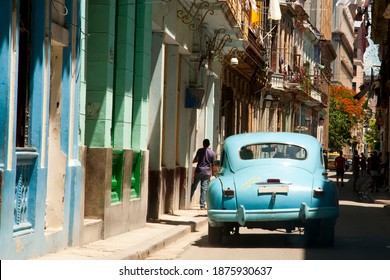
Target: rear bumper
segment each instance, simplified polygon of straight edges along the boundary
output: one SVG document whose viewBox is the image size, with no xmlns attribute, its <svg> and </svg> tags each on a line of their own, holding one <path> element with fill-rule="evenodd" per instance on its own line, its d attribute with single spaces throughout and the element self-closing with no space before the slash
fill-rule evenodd
<svg viewBox="0 0 390 280">
<path fill-rule="evenodd" d="M 295 221 L 299 220 L 303 222 L 307 220 L 330 218 L 337 218 L 339 214 L 339 207 L 328 207 L 312 208 L 308 207 L 306 203 L 302 203 L 300 208 L 278 209 L 266 209 L 246 210 L 243 205 L 239 206 L 237 210 L 222 210 L 208 209 L 208 217 L 210 225 L 214 227 L 220 226 L 226 222 L 236 222 L 245 227 L 246 222 L 255 222 L 278 221 Z"/>
</svg>

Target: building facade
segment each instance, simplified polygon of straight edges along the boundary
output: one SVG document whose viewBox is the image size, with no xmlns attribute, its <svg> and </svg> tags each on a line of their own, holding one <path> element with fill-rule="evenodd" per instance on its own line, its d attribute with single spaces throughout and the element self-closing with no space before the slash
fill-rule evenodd
<svg viewBox="0 0 390 280">
<path fill-rule="evenodd" d="M 3 2 L 1 10 L 0 39 L 0 59 L 1 63 L 0 88 L 2 96 L 0 103 L 1 138 L 0 143 L 0 175 L 1 179 L 0 200 L 0 259 L 25 259 L 79 244 L 82 202 L 81 197 L 82 167 L 78 157 L 78 111 L 80 91 L 80 72 L 79 55 L 80 41 L 79 32 L 81 7 L 79 1 L 20 1 L 15 0 Z"/>
<path fill-rule="evenodd" d="M 349 5 L 336 5 L 337 0 L 334 0 L 332 38 L 332 40 L 338 59 L 334 60 L 332 64 L 333 76 L 333 82 L 352 89 L 352 81 L 354 77 L 353 72 L 353 66 L 355 54 L 354 49 L 355 34 L 354 23 L 354 18 L 356 14 L 356 9 Z"/>
<path fill-rule="evenodd" d="M 218 152 L 223 139 L 219 133 L 221 124 L 220 119 L 221 100 L 223 93 L 223 80 L 230 79 L 223 75 L 230 76 L 223 69 L 225 58 L 232 54 L 231 50 L 243 51 L 243 44 L 240 39 L 248 36 L 245 32 L 248 28 L 250 7 L 246 8 L 238 1 L 171 1 L 167 3 L 153 3 L 152 63 L 151 72 L 149 130 L 148 146 L 151 154 L 149 169 L 149 187 L 148 218 L 157 219 L 161 214 L 172 213 L 176 210 L 190 207 L 190 189 L 194 168 L 192 161 L 197 149 L 201 147 L 204 138 L 210 139 L 212 149 Z M 244 23 L 241 27 L 240 22 Z"/>
<path fill-rule="evenodd" d="M 390 17 L 390 1 L 387 0 L 383 1 L 376 1 L 378 0 L 372 2 L 371 27 L 371 38 L 375 44 L 379 45 L 378 54 L 380 61 L 381 61 L 379 75 L 375 80 L 371 79 L 373 94 L 373 98 L 375 108 L 370 116 L 370 118 L 374 119 L 380 131 L 380 146 L 383 157 L 384 161 L 386 153 L 390 151 L 389 142 L 389 112 L 390 81 L 390 63 L 388 54 L 390 49 L 390 45 L 388 39 L 390 35 L 389 21 Z"/>
<path fill-rule="evenodd" d="M 152 4 L 147 1 L 90 1 L 85 2 L 85 11 L 83 19 L 82 70 L 82 93 L 80 97 L 79 147 L 81 160 L 83 167 L 83 184 L 82 239 L 81 244 L 102 239 L 144 226 L 146 222 L 148 194 L 148 169 L 149 153 L 147 144 L 148 130 L 149 98 L 152 37 Z"/>
<path fill-rule="evenodd" d="M 192 160 L 203 139 L 208 138 L 218 157 L 225 138 L 233 134 L 260 131 L 286 131 L 313 135 L 327 148 L 327 127 L 330 83 L 332 74 L 331 65 L 339 51 L 331 44 L 332 0 L 293 1 L 181 0 L 161 1 L 107 0 L 71 1 L 21 1 L 13 0 L 2 9 L 0 20 L 1 91 L 7 94 L 0 101 L 0 159 L 1 205 L 0 236 L 2 244 L 8 244 L 0 253 L 3 258 L 29 258 L 102 239 L 144 226 L 147 220 L 159 219 L 161 215 L 196 206 L 196 198 L 190 202 L 190 190 L 194 168 Z"/>
</svg>

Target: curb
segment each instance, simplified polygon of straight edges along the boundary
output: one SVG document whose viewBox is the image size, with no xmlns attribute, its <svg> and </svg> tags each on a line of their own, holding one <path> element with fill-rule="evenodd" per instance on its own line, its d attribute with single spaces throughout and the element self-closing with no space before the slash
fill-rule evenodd
<svg viewBox="0 0 390 280">
<path fill-rule="evenodd" d="M 196 210 L 181 210 L 174 214 L 164 214 L 157 220 L 147 222 L 144 227 L 127 232 L 103 240 L 99 240 L 81 246 L 71 247 L 55 252 L 32 258 L 36 260 L 142 260 L 146 259 L 152 254 L 174 243 L 180 239 L 198 230 L 205 225 L 208 221 L 207 215 Z"/>
<path fill-rule="evenodd" d="M 158 251 L 175 242 L 179 239 L 191 233 L 204 226 L 208 221 L 207 217 L 203 218 L 199 218 L 186 225 L 176 225 L 173 229 L 169 230 L 158 236 L 154 240 L 141 244 L 116 252 L 105 257 L 101 260 L 144 260 L 151 254 Z M 181 222 L 180 219 L 178 219 L 179 224 Z M 173 223 L 175 221 L 169 220 Z"/>
<path fill-rule="evenodd" d="M 175 242 L 178 239 L 183 237 L 191 232 L 191 226 L 184 225 L 166 232 L 159 236 L 154 240 L 150 242 L 146 242 L 145 244 L 140 244 L 130 248 L 125 249 L 102 258 L 102 260 L 142 260 L 146 258 L 151 254 L 157 251 L 162 249 L 168 245 Z"/>
</svg>

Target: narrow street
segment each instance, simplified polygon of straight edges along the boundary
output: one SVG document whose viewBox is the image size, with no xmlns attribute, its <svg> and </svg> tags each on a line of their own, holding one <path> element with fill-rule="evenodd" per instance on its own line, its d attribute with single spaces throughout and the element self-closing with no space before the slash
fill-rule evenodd
<svg viewBox="0 0 390 280">
<path fill-rule="evenodd" d="M 382 204 L 364 203 L 360 201 L 356 194 L 352 192 L 351 173 L 346 172 L 345 187 L 339 187 L 341 213 L 336 228 L 336 239 L 335 246 L 330 248 L 305 248 L 302 232 L 297 231 L 290 234 L 283 232 L 241 229 L 239 236 L 231 236 L 225 239 L 222 247 L 209 247 L 207 240 L 207 225 L 199 231 L 191 234 L 162 250 L 150 256 L 149 259 L 212 260 L 228 260 L 234 259 L 241 260 L 245 259 L 250 260 L 260 259 L 269 260 L 390 260 L 390 207 Z M 364 189 L 368 183 L 368 177 L 362 177 L 358 182 Z M 335 172 L 329 171 L 329 178 L 335 180 Z M 380 195 L 386 195 L 382 189 Z"/>
<path fill-rule="evenodd" d="M 296 146 L 302 145 L 300 161 L 321 151 L 328 151 L 328 160 L 340 150 L 350 157 L 355 150 L 367 156 L 374 150 L 382 154 L 381 163 L 390 162 L 390 0 L 123 0 L 119 1 L 37 0 L 2 0 L 0 16 L 0 260 L 25 260 L 42 258 L 91 259 L 143 259 L 174 242 L 173 246 L 151 257 L 159 259 L 194 259 L 251 258 L 255 259 L 388 258 L 389 213 L 383 206 L 361 203 L 348 185 L 340 189 L 342 214 L 338 222 L 336 247 L 329 249 L 322 248 L 306 250 L 302 240 L 303 230 L 290 233 L 242 229 L 241 235 L 228 237 L 220 248 L 209 248 L 207 240 L 207 211 L 193 207 L 192 186 L 196 174 L 204 178 L 211 165 L 226 163 L 226 173 L 238 171 L 227 152 L 227 146 L 233 137 L 260 137 L 253 143 L 233 148 L 239 162 L 255 151 L 286 156 L 291 141 L 282 145 L 283 138 L 303 136 L 317 147 L 314 151 L 301 140 L 296 140 Z M 317 166 L 309 161 L 289 172 L 284 166 L 268 169 L 276 174 L 286 172 L 302 186 L 313 181 L 304 169 Z M 283 201 L 290 202 L 294 196 L 287 185 L 281 183 L 274 189 L 258 188 L 258 194 L 272 192 L 273 200 L 263 199 L 266 204 L 274 203 L 276 194 L 283 193 Z M 298 188 L 296 206 L 301 207 L 299 219 L 306 219 L 306 205 L 313 197 L 309 191 L 303 199 Z M 322 219 L 331 212 L 333 219 L 338 213 L 333 194 L 325 198 L 333 203 L 320 214 Z M 235 208 L 244 209 L 241 199 L 253 193 L 236 195 Z M 224 195 L 232 196 L 232 191 L 227 181 Z M 334 235 L 332 223 L 328 237 L 332 244 Z M 275 222 L 279 218 L 271 212 L 268 219 Z M 294 214 L 280 213 L 282 221 Z M 319 208 L 328 203 L 319 198 Z M 269 177 L 267 184 L 274 184 L 276 179 Z M 390 173 L 390 164 L 384 164 L 386 172 Z M 249 209 L 259 208 L 257 201 Z M 256 213 L 264 221 L 268 216 Z M 207 139 L 207 150 L 202 144 Z"/>
</svg>

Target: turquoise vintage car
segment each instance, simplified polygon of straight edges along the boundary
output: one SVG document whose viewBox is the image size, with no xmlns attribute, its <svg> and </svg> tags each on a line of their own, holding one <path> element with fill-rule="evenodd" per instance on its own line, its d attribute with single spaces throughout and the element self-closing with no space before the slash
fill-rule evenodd
<svg viewBox="0 0 390 280">
<path fill-rule="evenodd" d="M 260 132 L 242 134 L 231 136 L 225 140 L 221 157 L 219 173 L 215 179 L 211 181 L 207 195 L 207 204 L 209 225 L 208 232 L 209 245 L 217 245 L 222 243 L 223 236 L 238 232 L 240 227 L 259 228 L 270 230 L 285 229 L 288 233 L 296 229 L 304 229 L 305 239 L 308 245 L 320 243 L 329 247 L 334 244 L 335 226 L 339 211 L 338 193 L 335 183 L 328 180 L 323 156 L 322 146 L 316 138 L 305 134 L 278 132 Z"/>
</svg>

